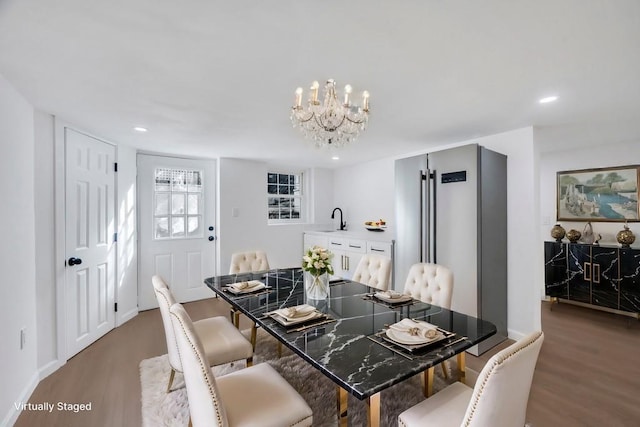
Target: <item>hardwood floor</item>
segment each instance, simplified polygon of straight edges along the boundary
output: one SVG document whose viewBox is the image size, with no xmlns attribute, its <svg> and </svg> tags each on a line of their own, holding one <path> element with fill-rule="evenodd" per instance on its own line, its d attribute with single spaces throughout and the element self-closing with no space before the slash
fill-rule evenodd
<svg viewBox="0 0 640 427">
<path fill-rule="evenodd" d="M 551 311 L 548 302 L 542 302 L 542 319 L 545 338 L 534 377 L 529 403 L 527 419 L 531 427 L 563 426 L 640 426 L 640 366 L 635 355 L 640 349 L 640 321 L 567 304 L 554 305 Z M 92 403 L 91 411 L 77 413 L 54 410 L 50 413 L 39 411 L 23 411 L 15 425 L 19 427 L 48 426 L 141 426 L 140 388 L 138 365 L 141 360 L 165 353 L 166 347 L 160 315 L 156 309 L 140 313 L 137 317 L 106 335 L 70 360 L 60 369 L 39 384 L 30 399 L 30 403 Z M 219 299 L 209 299 L 185 305 L 194 320 L 216 315 L 228 316 L 228 306 Z M 467 367 L 479 371 L 490 355 L 509 344 L 503 344 L 477 358 L 467 354 Z"/>
</svg>

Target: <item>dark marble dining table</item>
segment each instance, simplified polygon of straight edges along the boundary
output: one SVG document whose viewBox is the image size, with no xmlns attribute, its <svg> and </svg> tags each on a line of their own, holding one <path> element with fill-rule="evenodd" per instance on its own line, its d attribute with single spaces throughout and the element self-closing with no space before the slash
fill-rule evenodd
<svg viewBox="0 0 640 427">
<path fill-rule="evenodd" d="M 378 427 L 380 416 L 380 392 L 417 374 L 424 373 L 423 383 L 425 396 L 430 396 L 435 366 L 456 355 L 461 381 L 465 380 L 464 351 L 495 334 L 497 329 L 492 323 L 433 305 L 414 300 L 403 304 L 388 304 L 370 296 L 378 290 L 356 282 L 343 279 L 329 284 L 329 298 L 321 300 L 311 300 L 306 297 L 302 270 L 298 267 L 259 272 L 235 274 L 206 278 L 206 285 L 231 305 L 233 312 L 243 314 L 337 384 L 337 407 L 340 424 L 346 426 L 346 412 L 347 392 L 367 403 L 369 425 Z M 410 352 L 381 339 L 379 335 L 386 327 L 405 318 L 423 320 L 455 335 L 418 351 Z M 277 309 L 296 306 L 309 303 L 328 316 L 313 323 L 287 328 L 268 315 Z M 236 295 L 226 290 L 229 284 L 257 279 L 268 287 L 252 293 Z"/>
</svg>

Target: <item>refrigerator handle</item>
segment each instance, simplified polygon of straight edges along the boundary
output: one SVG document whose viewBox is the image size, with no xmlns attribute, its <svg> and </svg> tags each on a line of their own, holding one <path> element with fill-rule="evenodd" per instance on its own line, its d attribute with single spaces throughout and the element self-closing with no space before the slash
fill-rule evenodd
<svg viewBox="0 0 640 427">
<path fill-rule="evenodd" d="M 430 200 L 430 180 L 429 182 L 430 172 L 428 168 L 426 171 L 420 169 L 420 189 L 421 187 L 420 196 L 420 262 L 430 262 L 430 215 L 431 211 Z"/>
</svg>

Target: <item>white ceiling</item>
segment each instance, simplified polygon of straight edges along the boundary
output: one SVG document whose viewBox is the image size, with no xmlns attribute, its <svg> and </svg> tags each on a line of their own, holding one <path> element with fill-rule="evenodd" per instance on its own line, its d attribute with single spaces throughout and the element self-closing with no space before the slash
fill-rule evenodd
<svg viewBox="0 0 640 427">
<path fill-rule="evenodd" d="M 82 0 L 0 0 L 0 72 L 36 107 L 103 138 L 149 151 L 208 157 L 241 157 L 307 165 L 337 166 L 414 151 L 531 125 L 563 128 L 616 129 L 620 138 L 640 137 L 640 2 L 636 0 L 457 0 L 355 0 L 233 0 L 119 0 L 98 2 Z M 340 87 L 349 82 L 357 94 L 366 88 L 371 94 L 371 115 L 368 129 L 353 146 L 340 151 L 341 161 L 331 162 L 329 153 L 313 148 L 288 121 L 295 88 L 334 77 Z M 561 98 L 554 104 L 539 105 L 536 100 L 554 93 Z M 146 135 L 132 132 L 134 125 L 150 128 Z"/>
</svg>

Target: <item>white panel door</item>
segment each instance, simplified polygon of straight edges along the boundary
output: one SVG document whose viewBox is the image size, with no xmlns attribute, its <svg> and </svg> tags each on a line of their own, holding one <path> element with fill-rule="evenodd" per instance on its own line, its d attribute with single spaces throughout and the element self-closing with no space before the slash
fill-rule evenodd
<svg viewBox="0 0 640 427">
<path fill-rule="evenodd" d="M 137 158 L 138 177 L 139 247 L 138 300 L 140 311 L 157 307 L 157 303 L 150 279 L 155 274 L 161 275 L 169 284 L 177 300 L 183 302 L 212 297 L 213 293 L 204 283 L 205 278 L 216 275 L 215 208 L 215 161 L 185 159 L 139 154 Z"/>
<path fill-rule="evenodd" d="M 114 241 L 115 225 L 115 164 L 116 148 L 112 145 L 67 128 L 65 132 L 65 235 L 66 266 L 65 275 L 67 358 L 71 357 L 115 327 L 115 277 L 116 245 Z"/>
</svg>

